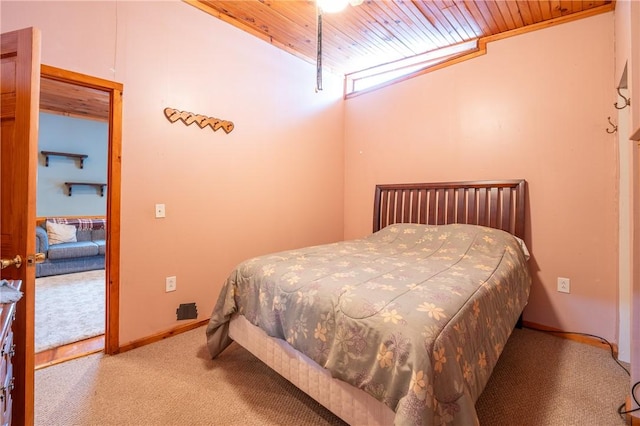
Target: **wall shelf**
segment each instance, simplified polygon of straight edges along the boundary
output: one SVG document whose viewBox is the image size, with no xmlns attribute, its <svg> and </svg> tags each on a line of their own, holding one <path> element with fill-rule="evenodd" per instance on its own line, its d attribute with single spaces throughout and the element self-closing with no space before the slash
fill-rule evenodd
<svg viewBox="0 0 640 426">
<path fill-rule="evenodd" d="M 73 186 L 89 186 L 94 187 L 100 191 L 100 196 L 103 197 L 104 195 L 104 190 L 106 186 L 106 183 L 83 182 L 82 182 L 65 182 L 65 184 L 68 188 L 68 196 L 72 196 L 72 190 Z"/>
<path fill-rule="evenodd" d="M 49 167 L 49 156 L 58 156 L 76 159 L 79 160 L 79 165 L 82 170 L 84 163 L 84 159 L 89 156 L 85 154 L 67 153 L 63 152 L 45 151 L 40 151 L 45 157 L 45 167 Z"/>
</svg>

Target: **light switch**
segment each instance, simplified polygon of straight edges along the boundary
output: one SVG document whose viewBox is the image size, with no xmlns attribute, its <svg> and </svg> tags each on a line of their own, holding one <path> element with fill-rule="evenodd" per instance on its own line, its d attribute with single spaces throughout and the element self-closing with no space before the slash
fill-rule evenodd
<svg viewBox="0 0 640 426">
<path fill-rule="evenodd" d="M 164 218 L 165 216 L 165 204 L 156 204 L 155 207 L 155 217 L 158 218 Z"/>
</svg>

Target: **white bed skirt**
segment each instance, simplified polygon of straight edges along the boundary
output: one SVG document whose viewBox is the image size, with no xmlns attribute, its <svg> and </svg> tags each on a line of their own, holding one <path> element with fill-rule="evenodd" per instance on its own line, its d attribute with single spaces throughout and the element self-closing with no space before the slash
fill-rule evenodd
<svg viewBox="0 0 640 426">
<path fill-rule="evenodd" d="M 270 337 L 261 329 L 253 325 L 241 315 L 235 315 L 232 319 L 229 326 L 229 336 L 240 345 L 293 384 L 350 425 L 393 425 L 395 414 L 390 408 L 363 391 L 335 378 L 331 377 L 330 373 L 303 354 L 295 350 L 283 340 Z"/>
</svg>

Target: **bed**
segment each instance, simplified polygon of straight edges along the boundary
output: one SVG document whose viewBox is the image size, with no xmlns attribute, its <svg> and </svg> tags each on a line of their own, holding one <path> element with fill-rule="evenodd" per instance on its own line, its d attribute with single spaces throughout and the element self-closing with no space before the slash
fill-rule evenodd
<svg viewBox="0 0 640 426">
<path fill-rule="evenodd" d="M 363 238 L 260 256 L 241 263 L 229 276 L 219 296 L 206 332 L 208 349 L 214 358 L 234 340 L 349 424 L 409 425 L 478 424 L 475 404 L 527 302 L 531 281 L 527 265 L 528 252 L 524 243 L 525 219 L 525 180 L 506 180 L 420 184 L 377 185 L 374 197 L 373 233 Z"/>
</svg>

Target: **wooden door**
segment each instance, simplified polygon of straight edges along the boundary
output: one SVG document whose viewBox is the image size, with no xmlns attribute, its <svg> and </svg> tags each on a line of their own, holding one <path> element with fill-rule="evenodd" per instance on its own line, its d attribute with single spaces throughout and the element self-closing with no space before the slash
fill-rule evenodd
<svg viewBox="0 0 640 426">
<path fill-rule="evenodd" d="M 36 29 L 28 29 L 5 33 L 0 36 L 1 52 L 1 88 L 0 201 L 0 254 L 3 259 L 11 259 L 18 255 L 23 259 L 22 267 L 11 266 L 1 270 L 0 278 L 22 280 L 23 296 L 17 305 L 14 325 L 15 351 L 13 358 L 15 386 L 12 392 L 13 400 L 13 425 L 32 425 L 34 421 L 34 323 L 35 267 L 28 262 L 35 253 L 35 208 L 39 96 L 40 80 L 40 32 Z"/>
</svg>

